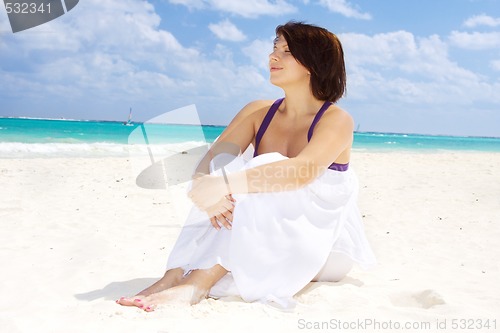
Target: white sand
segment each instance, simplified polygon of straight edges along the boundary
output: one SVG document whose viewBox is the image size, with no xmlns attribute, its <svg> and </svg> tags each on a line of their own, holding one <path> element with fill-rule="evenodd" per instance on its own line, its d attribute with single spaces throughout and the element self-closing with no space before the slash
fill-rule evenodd
<svg viewBox="0 0 500 333">
<path fill-rule="evenodd" d="M 426 332 L 437 332 L 436 323 L 445 324 L 449 332 L 472 331 L 451 328 L 465 324 L 454 319 L 490 320 L 490 332 L 500 331 L 500 260 L 500 154 L 449 152 L 426 154 L 404 153 L 368 153 L 354 152 L 352 164 L 361 183 L 360 205 L 367 233 L 379 261 L 378 267 L 368 272 L 355 268 L 341 283 L 315 283 L 308 286 L 296 297 L 300 304 L 293 313 L 282 312 L 261 304 L 247 304 L 238 299 L 225 301 L 209 299 L 191 307 L 169 305 L 149 314 L 135 308 L 119 307 L 113 300 L 140 290 L 162 275 L 167 258 L 182 224 L 189 203 L 184 196 L 185 183 L 168 190 L 148 190 L 137 187 L 131 161 L 126 158 L 90 158 L 0 159 L 0 259 L 2 276 L 0 288 L 0 327 L 3 332 L 213 332 L 339 332 L 336 319 L 344 322 L 372 320 L 383 327 L 351 325 L 350 329 L 341 332 L 371 332 L 399 324 L 430 325 Z"/>
</svg>

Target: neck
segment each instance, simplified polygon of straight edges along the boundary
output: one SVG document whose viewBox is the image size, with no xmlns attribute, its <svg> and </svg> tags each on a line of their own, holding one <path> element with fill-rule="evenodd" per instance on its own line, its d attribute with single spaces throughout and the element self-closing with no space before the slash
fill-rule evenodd
<svg viewBox="0 0 500 333">
<path fill-rule="evenodd" d="M 315 114 L 322 105 L 323 105 L 324 101 L 321 101 L 315 98 L 309 89 L 284 89 L 285 94 L 284 109 L 285 113 L 291 116 L 300 116 L 310 114 Z"/>
</svg>

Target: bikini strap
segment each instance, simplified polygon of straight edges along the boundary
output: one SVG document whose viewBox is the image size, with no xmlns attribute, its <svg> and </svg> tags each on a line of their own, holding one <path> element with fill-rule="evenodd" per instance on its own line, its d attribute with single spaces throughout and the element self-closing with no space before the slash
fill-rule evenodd
<svg viewBox="0 0 500 333">
<path fill-rule="evenodd" d="M 328 101 L 326 101 L 317 113 L 309 129 L 308 134 L 308 143 L 312 137 L 313 132 L 314 128 L 319 121 L 322 116 L 325 112 L 333 103 Z M 349 163 L 342 164 L 333 162 L 328 169 L 343 172 L 347 171 L 349 167 Z"/>
<path fill-rule="evenodd" d="M 254 157 L 257 156 L 257 152 L 262 138 L 276 112 L 284 99 L 285 98 L 281 98 L 281 99 L 276 100 L 269 109 L 260 126 L 258 131 L 256 135 L 255 142 Z"/>
<path fill-rule="evenodd" d="M 326 101 L 317 113 L 315 117 L 312 122 L 308 132 L 308 142 L 311 140 L 314 128 L 319 121 L 322 116 L 327 109 L 334 103 L 327 101 Z"/>
</svg>

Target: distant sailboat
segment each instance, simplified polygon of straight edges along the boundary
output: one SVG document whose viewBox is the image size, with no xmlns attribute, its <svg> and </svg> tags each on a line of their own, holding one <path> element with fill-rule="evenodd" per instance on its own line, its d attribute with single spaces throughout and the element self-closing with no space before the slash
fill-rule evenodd
<svg viewBox="0 0 500 333">
<path fill-rule="evenodd" d="M 132 108 L 130 108 L 129 115 L 127 121 L 123 123 L 124 125 L 129 126 L 133 126 L 132 121 Z"/>
</svg>

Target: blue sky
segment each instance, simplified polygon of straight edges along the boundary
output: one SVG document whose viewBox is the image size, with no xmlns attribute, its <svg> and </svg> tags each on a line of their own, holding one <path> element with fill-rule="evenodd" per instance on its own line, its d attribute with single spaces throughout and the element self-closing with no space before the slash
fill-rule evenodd
<svg viewBox="0 0 500 333">
<path fill-rule="evenodd" d="M 240 0 L 172 0 L 150 1 L 128 0 L 82 0 L 72 11 L 46 24 L 15 34 L 11 32 L 5 9 L 0 7 L 0 116 L 14 116 L 83 119 L 125 120 L 130 106 L 134 111 L 134 121 L 144 121 L 174 109 L 195 103 L 202 123 L 226 125 L 241 107 L 255 99 L 275 99 L 283 93 L 268 82 L 267 57 L 271 50 L 275 27 L 290 20 L 298 20 L 323 26 L 338 35 L 344 46 L 348 76 L 347 95 L 338 104 L 352 114 L 361 131 L 488 136 L 500 136 L 500 0 Z"/>
</svg>

